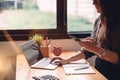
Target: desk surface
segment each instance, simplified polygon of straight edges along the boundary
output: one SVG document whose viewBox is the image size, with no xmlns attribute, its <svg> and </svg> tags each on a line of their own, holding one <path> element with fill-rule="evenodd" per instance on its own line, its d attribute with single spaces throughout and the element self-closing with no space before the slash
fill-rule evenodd
<svg viewBox="0 0 120 80">
<path fill-rule="evenodd" d="M 32 77 L 33 76 L 40 76 L 48 74 L 51 74 L 57 77 L 61 80 L 108 80 L 106 78 L 93 67 L 92 67 L 95 72 L 95 74 L 87 74 L 73 75 L 65 75 L 64 71 L 62 66 L 59 67 L 54 70 L 50 70 L 38 69 L 31 69 L 28 64 L 24 56 L 22 55 L 24 54 L 18 54 L 17 57 L 16 72 L 16 80 L 33 80 Z M 68 56 L 74 53 L 75 52 L 63 52 L 61 56 L 64 57 Z M 51 57 L 55 56 L 51 53 L 50 56 Z"/>
</svg>

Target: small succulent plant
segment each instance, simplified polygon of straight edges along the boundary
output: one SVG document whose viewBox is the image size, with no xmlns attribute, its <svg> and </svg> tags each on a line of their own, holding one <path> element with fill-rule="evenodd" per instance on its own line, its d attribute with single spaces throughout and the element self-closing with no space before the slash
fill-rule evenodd
<svg viewBox="0 0 120 80">
<path fill-rule="evenodd" d="M 40 34 L 34 34 L 33 36 L 29 36 L 29 40 L 35 40 L 39 46 L 42 45 L 44 37 Z"/>
</svg>

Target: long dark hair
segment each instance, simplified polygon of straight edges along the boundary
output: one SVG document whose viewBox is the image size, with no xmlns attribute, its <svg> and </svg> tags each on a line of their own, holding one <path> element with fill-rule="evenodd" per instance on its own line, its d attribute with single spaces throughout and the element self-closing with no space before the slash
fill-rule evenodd
<svg viewBox="0 0 120 80">
<path fill-rule="evenodd" d="M 100 0 L 101 10 L 101 22 L 104 22 L 102 23 L 106 25 L 106 30 L 105 35 L 106 39 L 110 39 L 111 34 L 110 36 L 110 34 L 115 26 L 118 22 L 119 20 L 120 22 L 120 10 L 119 12 L 120 8 L 119 10 L 120 5 L 118 1 L 120 0 Z M 111 41 L 107 41 L 108 45 L 110 42 Z"/>
<path fill-rule="evenodd" d="M 120 17 L 120 8 L 119 10 L 120 5 L 118 1 L 120 0 L 100 0 L 101 8 L 102 11 L 101 16 L 102 17 L 101 20 L 105 20 L 106 24 L 108 28 L 107 29 L 111 27 L 117 22 L 119 21 Z"/>
</svg>

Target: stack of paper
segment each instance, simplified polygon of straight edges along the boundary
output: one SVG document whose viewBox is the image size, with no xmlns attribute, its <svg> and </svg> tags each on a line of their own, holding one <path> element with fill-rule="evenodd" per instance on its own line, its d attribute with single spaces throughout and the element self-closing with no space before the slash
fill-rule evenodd
<svg viewBox="0 0 120 80">
<path fill-rule="evenodd" d="M 78 74 L 91 73 L 95 73 L 93 69 L 91 67 L 88 62 L 87 62 L 83 59 L 78 61 L 72 62 L 68 64 L 63 65 L 63 67 L 66 75 L 67 74 Z"/>
</svg>

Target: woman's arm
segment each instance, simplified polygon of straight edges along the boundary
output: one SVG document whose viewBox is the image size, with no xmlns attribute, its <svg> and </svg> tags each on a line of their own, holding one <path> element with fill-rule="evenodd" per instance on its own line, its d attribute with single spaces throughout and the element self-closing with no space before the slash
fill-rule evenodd
<svg viewBox="0 0 120 80">
<path fill-rule="evenodd" d="M 64 59 L 60 57 L 56 57 L 52 58 L 51 62 L 49 63 L 52 63 L 53 61 L 53 63 L 61 65 L 69 63 L 72 61 L 80 60 L 81 59 L 85 58 L 85 56 L 83 52 L 81 51 L 76 52 L 73 56 L 72 54 L 71 57 L 69 57 L 65 59 Z"/>
<path fill-rule="evenodd" d="M 85 58 L 85 56 L 83 52 L 81 51 L 76 52 L 74 55 L 73 55 L 68 58 L 67 59 L 68 62 L 79 60 Z"/>
<path fill-rule="evenodd" d="M 86 38 L 80 41 L 77 42 L 85 49 L 85 50 L 95 54 L 97 55 L 102 59 L 106 60 L 115 64 L 117 64 L 119 60 L 118 59 L 118 54 L 115 52 L 109 50 L 105 50 L 104 48 L 98 46 L 94 43 L 95 42 L 90 39 L 92 38 Z M 87 54 L 86 53 L 86 55 L 87 55 Z"/>
</svg>

